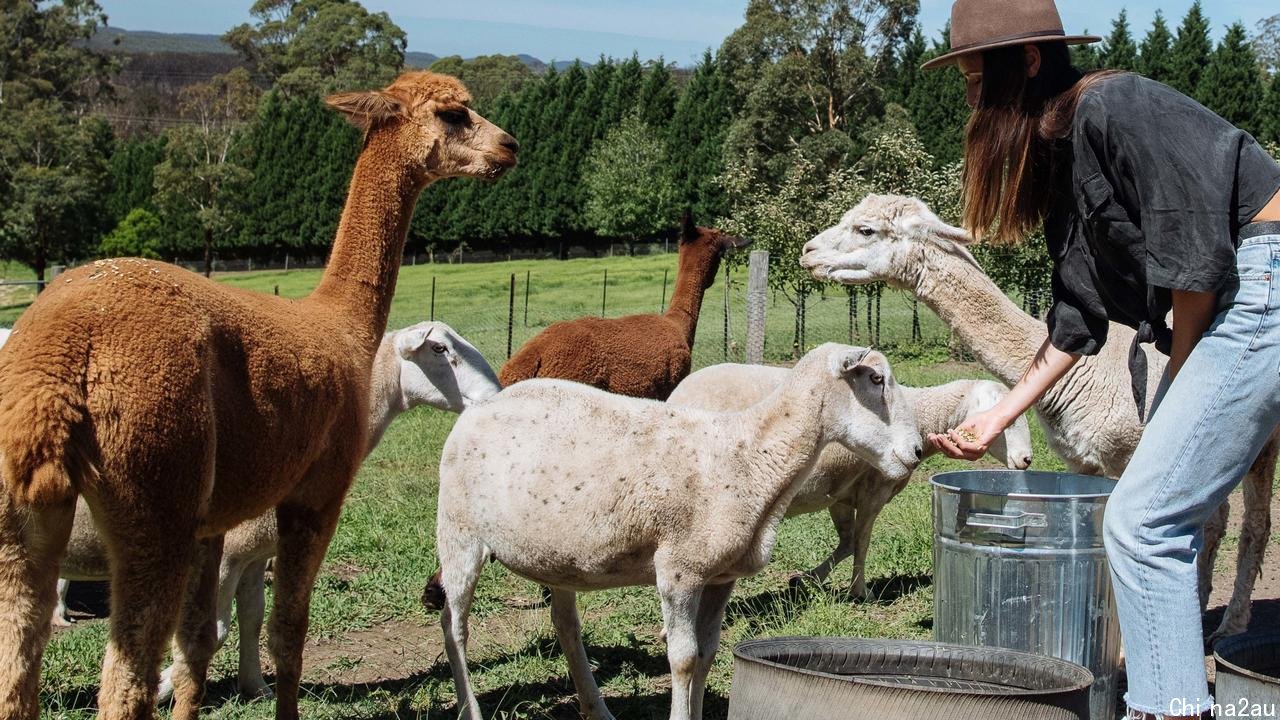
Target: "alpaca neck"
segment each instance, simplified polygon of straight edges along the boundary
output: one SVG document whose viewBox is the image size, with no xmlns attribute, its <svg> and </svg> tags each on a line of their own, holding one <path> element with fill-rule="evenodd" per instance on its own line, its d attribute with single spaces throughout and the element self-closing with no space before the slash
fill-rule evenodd
<svg viewBox="0 0 1280 720">
<path fill-rule="evenodd" d="M 925 246 L 914 287 L 907 287 L 953 330 L 987 370 L 1009 386 L 1016 384 L 1028 368 L 1047 336 L 1046 325 L 1018 308 L 970 258 L 949 252 L 940 247 Z"/>
<path fill-rule="evenodd" d="M 313 297 L 336 305 L 339 312 L 347 318 L 357 319 L 363 346 L 372 354 L 385 330 L 409 224 L 418 196 L 426 184 L 415 179 L 412 173 L 399 162 L 389 134 L 375 133 L 369 137 L 357 162 L 331 254 L 326 269 Z"/>
<path fill-rule="evenodd" d="M 408 409 L 401 387 L 399 357 L 392 342 L 383 342 L 379 347 L 374 358 L 370 391 L 368 432 L 369 438 L 366 447 L 366 454 L 372 451 L 379 443 L 387 429 L 393 420 Z"/>
<path fill-rule="evenodd" d="M 692 347 L 695 338 L 698 319 L 706 288 L 712 282 L 720 264 L 718 253 L 709 257 L 701 256 L 700 248 L 686 246 L 680 254 L 679 265 L 673 294 L 665 316 L 680 326 L 686 338 L 686 342 Z"/>
</svg>

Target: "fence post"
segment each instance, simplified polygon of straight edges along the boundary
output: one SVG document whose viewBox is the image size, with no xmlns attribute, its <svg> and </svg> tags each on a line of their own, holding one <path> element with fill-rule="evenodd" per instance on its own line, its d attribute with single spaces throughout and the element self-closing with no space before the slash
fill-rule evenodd
<svg viewBox="0 0 1280 720">
<path fill-rule="evenodd" d="M 436 291 L 436 276 L 433 275 L 431 285 L 430 310 L 429 319 L 434 322 L 435 311 Z"/>
<path fill-rule="evenodd" d="M 606 267 L 604 274 L 602 288 L 602 295 L 601 318 L 605 317 L 606 311 L 607 294 L 608 272 Z"/>
<path fill-rule="evenodd" d="M 524 302 L 523 323 L 524 327 L 528 327 L 528 310 L 529 306 L 530 284 L 531 271 L 527 270 L 526 273 L 526 278 L 524 298 Z"/>
<path fill-rule="evenodd" d="M 725 263 L 724 299 L 723 334 L 723 353 L 724 361 L 728 363 L 729 355 L 730 312 L 730 301 L 729 297 L 730 289 L 730 279 L 731 275 L 729 266 Z"/>
<path fill-rule="evenodd" d="M 769 252 L 762 250 L 750 252 L 747 298 L 747 324 L 746 363 L 759 364 L 763 363 L 765 339 L 766 299 L 768 280 L 768 268 Z"/>
<path fill-rule="evenodd" d="M 510 276 L 509 305 L 508 327 L 507 340 L 507 358 L 510 359 L 512 352 L 512 347 L 514 320 L 514 308 L 516 285 L 516 276 L 514 272 Z"/>
<path fill-rule="evenodd" d="M 664 312 L 666 305 L 666 301 L 665 301 L 669 269 L 664 269 L 664 273 L 662 289 L 662 298 L 658 313 Z"/>
<path fill-rule="evenodd" d="M 279 296 L 279 285 L 275 285 L 274 288 L 273 293 L 275 296 Z"/>
<path fill-rule="evenodd" d="M 284 270 L 287 271 L 289 270 L 290 258 L 288 253 L 286 253 L 284 266 Z"/>
</svg>

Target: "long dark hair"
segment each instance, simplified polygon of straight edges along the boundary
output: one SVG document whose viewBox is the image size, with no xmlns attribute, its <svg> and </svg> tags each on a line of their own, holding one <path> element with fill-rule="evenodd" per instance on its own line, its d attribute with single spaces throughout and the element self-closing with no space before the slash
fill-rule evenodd
<svg viewBox="0 0 1280 720">
<path fill-rule="evenodd" d="M 1063 42 L 1038 43 L 1042 61 L 1037 76 L 1027 78 L 1024 46 L 1020 45 L 983 51 L 982 95 L 967 125 L 963 185 L 963 225 L 975 236 L 996 244 L 1018 244 L 1041 225 L 1053 201 L 1058 171 L 1065 166 L 1060 140 L 1069 135 L 1080 95 L 1094 82 L 1114 73 L 1094 73 L 1086 76 L 1072 66 L 1068 46 Z"/>
</svg>

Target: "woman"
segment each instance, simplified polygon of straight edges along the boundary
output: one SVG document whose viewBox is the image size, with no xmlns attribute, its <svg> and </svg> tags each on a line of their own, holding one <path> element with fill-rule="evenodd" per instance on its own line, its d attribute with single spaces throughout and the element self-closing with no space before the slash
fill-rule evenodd
<svg viewBox="0 0 1280 720">
<path fill-rule="evenodd" d="M 973 113 L 966 132 L 965 227 L 992 242 L 1013 243 L 1043 225 L 1055 267 L 1048 339 L 1021 380 L 1002 403 L 947 434 L 929 439 L 949 456 L 973 460 L 1081 358 L 1099 352 L 1110 320 L 1138 328 L 1138 342 L 1151 343 L 1171 357 L 1140 442 L 1108 505 L 1104 528 L 1126 657 L 1130 718 L 1196 718 L 1212 705 L 1206 681 L 1195 561 L 1204 522 L 1239 482 L 1280 418 L 1280 247 L 1280 167 L 1253 139 L 1184 95 L 1133 74 L 1105 73 L 1083 76 L 1070 65 L 1068 44 L 1095 42 L 1099 38 L 1065 35 L 1053 0 L 960 0 L 953 5 L 952 51 L 925 66 L 958 64 L 966 79 Z M 1140 414 L 1144 406 L 1144 356 L 1135 342 L 1130 362 Z"/>
</svg>

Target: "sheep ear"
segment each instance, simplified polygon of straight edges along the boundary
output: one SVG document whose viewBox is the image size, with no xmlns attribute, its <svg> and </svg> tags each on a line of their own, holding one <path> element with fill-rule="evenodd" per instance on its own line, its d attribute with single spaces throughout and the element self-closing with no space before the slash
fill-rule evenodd
<svg viewBox="0 0 1280 720">
<path fill-rule="evenodd" d="M 838 377 L 851 377 L 862 367 L 869 367 L 863 364 L 871 351 L 867 349 L 861 349 L 850 351 L 842 352 L 833 357 L 833 373 Z"/>
<path fill-rule="evenodd" d="M 430 329 L 424 330 L 419 329 L 402 333 L 397 339 L 396 345 L 398 354 L 402 359 L 409 360 L 419 351 L 424 347 L 430 335 Z"/>
<path fill-rule="evenodd" d="M 327 97 L 325 101 L 328 106 L 343 114 L 348 121 L 355 126 L 366 130 L 374 126 L 396 118 L 407 117 L 408 111 L 405 103 L 399 98 L 385 91 L 369 91 L 334 94 Z"/>
</svg>

